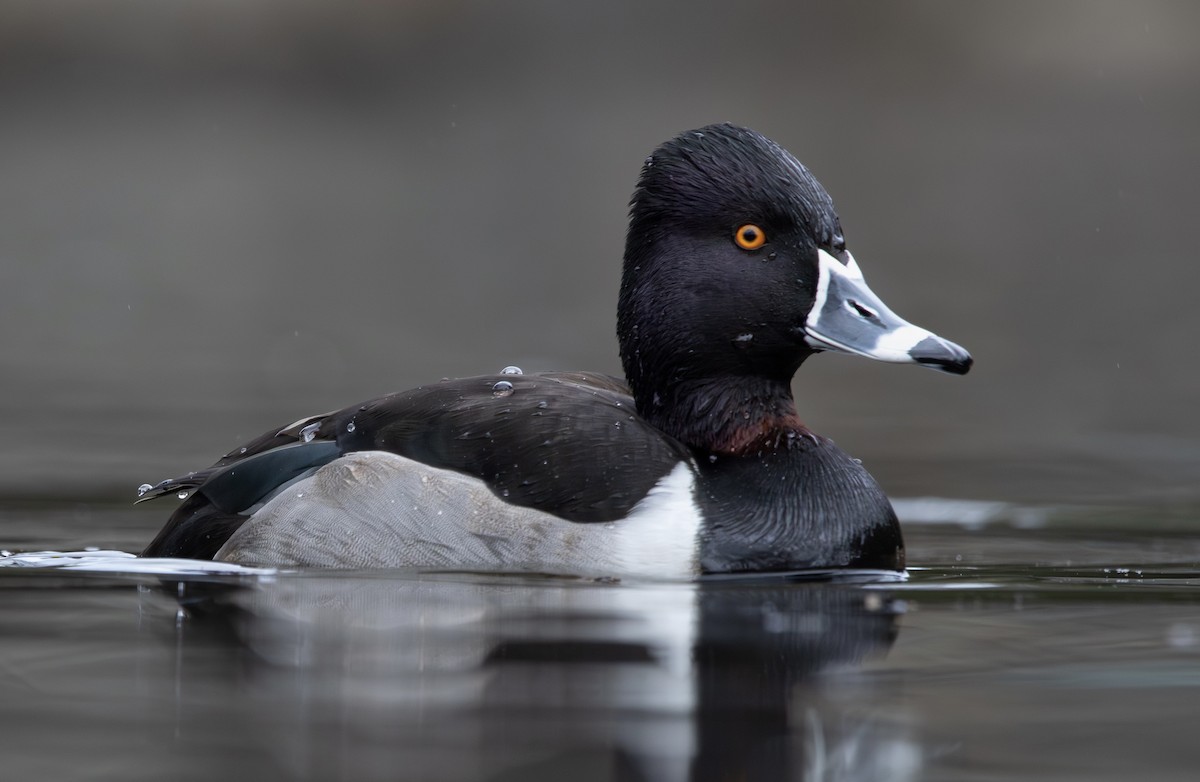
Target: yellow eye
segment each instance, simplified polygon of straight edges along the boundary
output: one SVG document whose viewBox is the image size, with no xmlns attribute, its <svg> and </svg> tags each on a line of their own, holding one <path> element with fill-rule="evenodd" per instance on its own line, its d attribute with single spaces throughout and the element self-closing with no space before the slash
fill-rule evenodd
<svg viewBox="0 0 1200 782">
<path fill-rule="evenodd" d="M 764 231 L 756 225 L 750 224 L 744 224 L 735 231 L 734 238 L 737 245 L 743 249 L 748 250 L 754 250 L 763 246 L 766 242 L 766 236 Z"/>
</svg>

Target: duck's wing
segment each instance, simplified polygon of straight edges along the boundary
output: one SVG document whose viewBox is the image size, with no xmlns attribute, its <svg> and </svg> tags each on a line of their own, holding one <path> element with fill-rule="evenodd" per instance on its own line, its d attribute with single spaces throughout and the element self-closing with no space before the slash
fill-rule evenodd
<svg viewBox="0 0 1200 782">
<path fill-rule="evenodd" d="M 141 499 L 187 492 L 186 499 L 142 555 L 211 558 L 248 516 L 288 484 L 349 453 L 380 450 L 477 478 L 497 497 L 510 504 L 539 510 L 574 523 L 606 522 L 624 517 L 668 472 L 692 457 L 686 448 L 637 417 L 628 388 L 615 378 L 587 373 L 542 373 L 526 375 L 496 375 L 453 380 L 398 393 L 274 429 L 228 454 L 211 467 L 146 489 Z"/>
</svg>

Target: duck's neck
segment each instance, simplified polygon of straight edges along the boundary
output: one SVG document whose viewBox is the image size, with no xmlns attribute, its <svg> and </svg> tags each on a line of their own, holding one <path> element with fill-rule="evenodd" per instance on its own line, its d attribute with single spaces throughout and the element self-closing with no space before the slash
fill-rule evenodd
<svg viewBox="0 0 1200 782">
<path fill-rule="evenodd" d="M 789 383 L 761 377 L 733 376 L 680 381 L 657 388 L 637 389 L 636 399 L 639 414 L 659 429 L 686 444 L 698 453 L 730 456 L 753 453 L 764 448 L 778 448 L 788 438 L 812 435 L 798 417 Z"/>
<path fill-rule="evenodd" d="M 703 508 L 707 528 L 701 540 L 701 567 L 707 573 L 858 567 L 896 570 L 904 568 L 904 551 L 899 526 L 887 497 L 864 468 L 830 441 L 812 433 L 798 418 L 789 382 L 759 377 L 733 376 L 673 383 L 637 400 L 640 414 L 660 429 L 691 447 L 699 472 L 697 500 Z"/>
</svg>

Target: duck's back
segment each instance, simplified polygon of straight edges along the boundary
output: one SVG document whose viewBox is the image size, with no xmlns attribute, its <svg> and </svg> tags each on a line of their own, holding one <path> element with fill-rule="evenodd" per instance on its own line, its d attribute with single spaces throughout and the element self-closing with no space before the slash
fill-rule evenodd
<svg viewBox="0 0 1200 782">
<path fill-rule="evenodd" d="M 628 390 L 620 380 L 594 373 L 545 373 L 487 376 L 445 382 L 394 394 L 339 413 L 323 421 L 317 437 L 336 437 L 344 451 L 384 450 L 481 479 L 491 491 L 512 504 L 548 512 L 571 522 L 605 522 L 623 518 L 665 474 L 690 457 L 688 449 L 638 417 Z"/>
<path fill-rule="evenodd" d="M 516 557 L 531 539 L 596 536 L 601 529 L 654 506 L 647 495 L 672 493 L 680 504 L 690 502 L 692 471 L 688 449 L 638 418 L 625 385 L 612 378 L 587 372 L 484 376 L 443 382 L 398 393 L 273 430 L 225 456 L 210 469 L 159 485 L 153 494 L 184 491 L 191 494 L 143 554 L 323 565 L 499 565 L 463 553 L 476 546 L 493 560 Z M 388 554 L 368 555 L 372 538 L 382 535 Z M 460 525 L 477 523 L 486 516 L 491 526 L 463 534 Z M 425 531 L 426 523 L 441 528 L 435 535 Z"/>
</svg>

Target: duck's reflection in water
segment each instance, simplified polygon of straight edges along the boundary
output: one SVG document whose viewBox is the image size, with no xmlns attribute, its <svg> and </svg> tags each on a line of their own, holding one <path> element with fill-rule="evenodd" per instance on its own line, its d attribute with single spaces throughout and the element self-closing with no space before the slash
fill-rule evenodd
<svg viewBox="0 0 1200 782">
<path fill-rule="evenodd" d="M 620 584 L 445 574 L 339 575 L 288 576 L 243 587 L 188 584 L 182 599 L 189 614 L 179 633 L 180 689 L 200 688 L 215 671 L 212 654 L 217 649 L 240 675 L 231 709 L 254 712 L 255 738 L 292 779 L 526 780 L 537 779 L 604 780 L 906 779 L 920 770 L 903 720 L 872 706 L 872 679 L 858 671 L 859 662 L 884 655 L 897 634 L 897 609 L 886 592 L 847 584 L 786 582 L 781 580 Z"/>
</svg>

